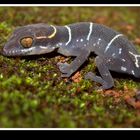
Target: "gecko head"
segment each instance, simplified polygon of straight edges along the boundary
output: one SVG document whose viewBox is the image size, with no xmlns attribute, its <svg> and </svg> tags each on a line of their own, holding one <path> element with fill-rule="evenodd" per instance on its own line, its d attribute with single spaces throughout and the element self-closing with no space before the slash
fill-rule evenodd
<svg viewBox="0 0 140 140">
<path fill-rule="evenodd" d="M 37 55 L 51 52 L 56 49 L 53 46 L 53 41 L 57 31 L 55 27 L 51 25 L 50 26 L 46 24 L 40 23 L 38 24 L 34 24 L 20 27 L 15 30 L 11 36 L 8 41 L 3 48 L 2 53 L 5 56 L 18 56 L 33 55 Z"/>
</svg>

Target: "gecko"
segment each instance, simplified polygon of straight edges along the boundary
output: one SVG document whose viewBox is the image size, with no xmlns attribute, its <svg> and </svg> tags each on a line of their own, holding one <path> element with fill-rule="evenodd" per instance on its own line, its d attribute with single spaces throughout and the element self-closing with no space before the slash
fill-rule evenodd
<svg viewBox="0 0 140 140">
<path fill-rule="evenodd" d="M 61 73 L 61 77 L 69 77 L 81 67 L 87 60 L 91 54 L 95 55 L 95 63 L 100 75 L 97 75 L 92 72 L 85 73 L 85 79 L 91 80 L 100 84 L 98 88 L 104 90 L 109 89 L 115 86 L 113 78 L 110 71 L 131 75 L 137 78 L 140 78 L 140 56 L 133 43 L 128 40 L 126 36 L 113 29 L 102 24 L 95 23 L 91 22 L 80 22 L 74 23 L 68 25 L 62 26 L 51 25 L 43 23 L 39 23 L 21 26 L 15 29 L 7 42 L 4 46 L 1 53 L 5 56 L 24 56 L 46 54 L 55 51 L 59 54 L 63 55 L 67 57 L 74 57 L 74 60 L 70 63 L 65 62 L 65 63 L 58 62 L 57 65 Z"/>
</svg>

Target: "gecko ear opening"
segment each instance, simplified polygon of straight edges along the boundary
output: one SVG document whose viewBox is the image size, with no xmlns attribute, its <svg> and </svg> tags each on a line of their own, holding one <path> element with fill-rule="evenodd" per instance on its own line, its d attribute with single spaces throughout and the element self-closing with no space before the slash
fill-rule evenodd
<svg viewBox="0 0 140 140">
<path fill-rule="evenodd" d="M 30 37 L 25 37 L 20 40 L 20 44 L 25 48 L 30 48 L 31 47 L 33 43 L 33 39 Z"/>
</svg>

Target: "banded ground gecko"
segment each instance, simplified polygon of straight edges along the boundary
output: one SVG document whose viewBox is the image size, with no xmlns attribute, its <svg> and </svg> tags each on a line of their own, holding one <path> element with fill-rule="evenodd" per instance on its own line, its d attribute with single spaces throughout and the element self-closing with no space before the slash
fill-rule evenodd
<svg viewBox="0 0 140 140">
<path fill-rule="evenodd" d="M 57 64 L 59 68 L 62 73 L 61 77 L 70 77 L 73 73 L 77 71 L 82 64 L 86 61 L 91 53 L 92 52 L 96 55 L 95 62 L 101 76 L 98 76 L 89 71 L 85 76 L 86 79 L 90 79 L 102 85 L 98 89 L 108 89 L 114 86 L 114 81 L 111 75 L 110 71 L 113 71 L 132 75 L 138 78 L 140 77 L 140 56 L 132 43 L 122 34 L 108 27 L 103 25 L 90 22 L 81 22 L 63 26 L 55 26 L 42 23 L 23 26 L 16 29 L 4 47 L 2 53 L 5 56 L 18 56 L 33 55 L 37 55 L 49 53 L 55 50 L 59 53 L 65 56 L 72 56 L 76 57 L 70 64 L 66 63 L 59 63 Z"/>
</svg>

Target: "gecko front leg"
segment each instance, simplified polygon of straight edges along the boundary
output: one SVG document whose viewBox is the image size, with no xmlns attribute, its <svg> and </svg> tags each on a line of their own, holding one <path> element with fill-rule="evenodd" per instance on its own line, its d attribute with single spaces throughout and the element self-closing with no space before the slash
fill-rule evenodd
<svg viewBox="0 0 140 140">
<path fill-rule="evenodd" d="M 79 53 L 79 55 L 69 64 L 65 62 L 66 63 L 60 63 L 62 62 L 57 63 L 57 64 L 59 68 L 62 73 L 61 77 L 70 77 L 74 72 L 78 70 L 78 69 L 87 59 L 90 54 L 90 51 L 88 50 L 80 50 Z"/>
<path fill-rule="evenodd" d="M 106 59 L 105 59 L 101 57 L 97 56 L 95 59 L 95 62 L 100 74 L 101 74 L 101 78 L 100 76 L 97 76 L 91 72 L 90 72 L 85 75 L 85 79 L 89 79 L 96 82 L 101 84 L 102 86 L 97 89 L 108 89 L 114 86 L 114 82 L 109 70 L 107 66 L 107 62 Z"/>
</svg>

